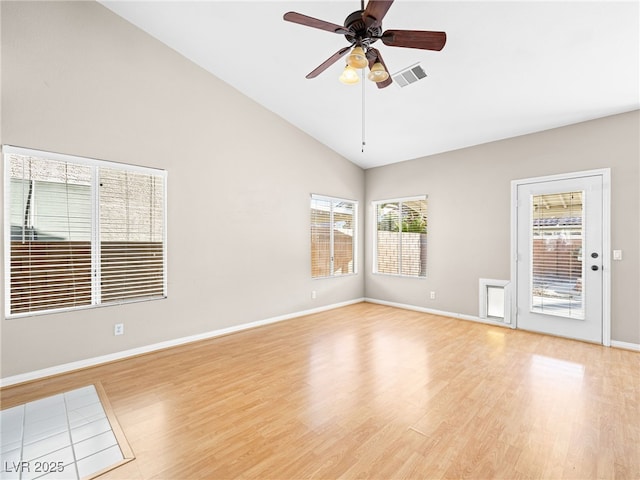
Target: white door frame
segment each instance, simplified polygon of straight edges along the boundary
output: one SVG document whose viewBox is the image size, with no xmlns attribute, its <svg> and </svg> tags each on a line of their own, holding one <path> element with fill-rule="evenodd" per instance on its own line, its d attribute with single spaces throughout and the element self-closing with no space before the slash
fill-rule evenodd
<svg viewBox="0 0 640 480">
<path fill-rule="evenodd" d="M 603 215 L 602 222 L 603 231 L 602 258 L 603 279 L 602 318 L 602 345 L 611 346 L 611 207 L 611 173 L 609 168 L 599 169 L 538 177 L 515 180 L 511 181 L 511 250 L 510 272 L 512 291 L 512 298 L 517 299 L 518 286 L 517 279 L 517 240 L 518 214 L 517 195 L 519 185 L 559 180 L 569 180 L 589 176 L 602 176 Z M 511 328 L 517 328 L 518 319 L 517 310 L 517 301 L 512 301 L 511 306 L 511 315 L 512 321 Z"/>
</svg>

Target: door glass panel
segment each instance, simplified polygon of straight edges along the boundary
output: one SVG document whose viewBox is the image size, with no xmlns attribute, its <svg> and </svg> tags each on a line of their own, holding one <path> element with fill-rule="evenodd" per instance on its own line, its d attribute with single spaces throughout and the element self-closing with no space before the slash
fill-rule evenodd
<svg viewBox="0 0 640 480">
<path fill-rule="evenodd" d="M 566 192 L 532 196 L 532 206 L 533 210 L 531 230 L 532 234 L 531 253 L 532 262 L 531 307 L 531 312 L 584 320 L 583 288 L 584 271 L 583 260 L 583 231 L 584 223 L 583 192 Z"/>
</svg>

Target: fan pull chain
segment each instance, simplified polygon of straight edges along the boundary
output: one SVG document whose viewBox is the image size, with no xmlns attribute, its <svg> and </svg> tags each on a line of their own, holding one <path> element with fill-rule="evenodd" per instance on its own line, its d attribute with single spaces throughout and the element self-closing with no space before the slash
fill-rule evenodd
<svg viewBox="0 0 640 480">
<path fill-rule="evenodd" d="M 365 70 L 363 67 L 362 72 L 362 108 L 362 139 L 361 152 L 364 153 L 364 147 L 366 143 L 365 140 L 365 82 L 364 80 Z"/>
</svg>

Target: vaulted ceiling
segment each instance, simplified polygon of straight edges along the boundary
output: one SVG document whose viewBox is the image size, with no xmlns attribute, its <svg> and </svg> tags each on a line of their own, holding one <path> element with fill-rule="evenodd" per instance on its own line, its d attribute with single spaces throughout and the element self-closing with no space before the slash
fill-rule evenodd
<svg viewBox="0 0 640 480">
<path fill-rule="evenodd" d="M 428 77 L 402 88 L 395 83 L 381 90 L 368 80 L 349 87 L 336 80 L 345 64 L 341 59 L 313 80 L 304 76 L 348 43 L 342 35 L 283 21 L 283 13 L 293 11 L 341 25 L 349 13 L 361 9 L 359 0 L 326 1 L 101 1 L 102 4 L 361 167 L 369 168 L 543 130 L 640 108 L 640 3 L 636 1 L 495 1 L 395 1 L 383 21 L 382 29 L 433 30 L 447 32 L 447 43 L 441 52 L 387 46 L 376 42 L 391 74 L 419 63 Z"/>
</svg>

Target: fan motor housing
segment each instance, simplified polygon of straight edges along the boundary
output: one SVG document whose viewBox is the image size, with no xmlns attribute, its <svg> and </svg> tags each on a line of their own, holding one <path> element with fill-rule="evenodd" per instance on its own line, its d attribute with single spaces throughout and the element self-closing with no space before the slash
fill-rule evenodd
<svg viewBox="0 0 640 480">
<path fill-rule="evenodd" d="M 382 25 L 367 27 L 363 18 L 364 10 L 359 10 L 350 14 L 345 20 L 344 25 L 350 32 L 344 35 L 348 42 L 354 44 L 368 46 L 378 40 L 382 32 Z"/>
</svg>

